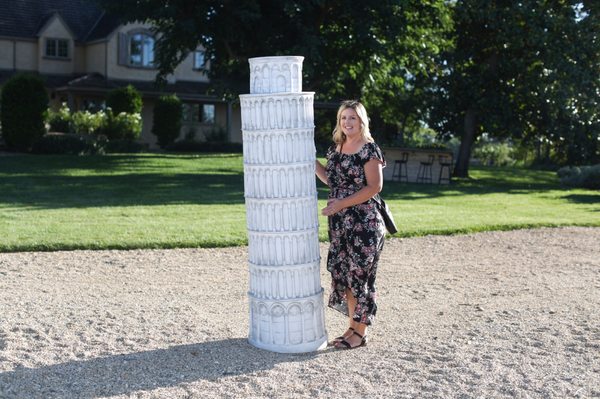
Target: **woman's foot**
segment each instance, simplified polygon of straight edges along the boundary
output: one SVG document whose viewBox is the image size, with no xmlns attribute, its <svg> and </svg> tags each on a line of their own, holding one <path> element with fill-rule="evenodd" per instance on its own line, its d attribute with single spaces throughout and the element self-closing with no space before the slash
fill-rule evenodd
<svg viewBox="0 0 600 399">
<path fill-rule="evenodd" d="M 331 345 L 335 345 L 341 341 L 342 341 L 348 338 L 353 335 L 354 331 L 355 331 L 354 328 L 350 327 L 349 327 L 344 334 L 338 337 L 337 337 L 331 341 Z"/>
<path fill-rule="evenodd" d="M 364 336 L 355 331 L 350 336 L 340 341 L 335 344 L 335 348 L 340 349 L 354 349 L 363 346 L 367 345 L 367 338 L 366 333 Z"/>
</svg>

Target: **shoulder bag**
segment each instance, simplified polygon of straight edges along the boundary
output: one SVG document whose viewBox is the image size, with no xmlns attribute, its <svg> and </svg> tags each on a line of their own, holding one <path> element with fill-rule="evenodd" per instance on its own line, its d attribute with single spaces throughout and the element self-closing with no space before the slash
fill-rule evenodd
<svg viewBox="0 0 600 399">
<path fill-rule="evenodd" d="M 393 216 L 388 206 L 383 199 L 379 194 L 378 194 L 373 197 L 375 201 L 378 209 L 384 221 L 386 229 L 390 234 L 395 234 L 398 230 L 394 221 Z"/>
</svg>

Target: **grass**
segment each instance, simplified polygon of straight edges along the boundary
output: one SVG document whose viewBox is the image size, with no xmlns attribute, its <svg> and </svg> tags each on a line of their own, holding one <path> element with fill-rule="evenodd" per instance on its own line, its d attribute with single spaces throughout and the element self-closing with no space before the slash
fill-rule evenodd
<svg viewBox="0 0 600 399">
<path fill-rule="evenodd" d="M 214 247 L 242 245 L 247 243 L 243 186 L 243 168 L 240 154 L 169 155 L 165 153 L 84 157 L 64 156 L 33 156 L 25 155 L 0 157 L 0 252 L 43 250 Z M 396 235 L 405 237 L 429 234 L 445 234 L 563 225 L 600 226 L 600 193 L 596 191 L 564 188 L 559 185 L 555 173 L 514 168 L 473 168 L 472 179 L 458 181 L 449 186 L 405 184 L 386 182 L 383 195 L 391 207 L 400 230 Z M 327 189 L 319 184 L 319 206 L 324 207 Z M 326 240 L 326 218 L 320 217 L 320 239 Z"/>
</svg>

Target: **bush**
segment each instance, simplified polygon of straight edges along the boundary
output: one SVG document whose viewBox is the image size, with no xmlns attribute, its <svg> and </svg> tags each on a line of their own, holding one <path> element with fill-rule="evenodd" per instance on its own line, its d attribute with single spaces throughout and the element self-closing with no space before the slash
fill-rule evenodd
<svg viewBox="0 0 600 399">
<path fill-rule="evenodd" d="M 117 115 L 123 112 L 131 114 L 141 114 L 142 106 L 142 98 L 138 91 L 133 86 L 129 85 L 126 87 L 111 90 L 107 95 L 106 104 L 107 108 L 110 108 L 115 115 Z"/>
<path fill-rule="evenodd" d="M 228 137 L 227 136 L 227 132 L 223 127 L 219 126 L 215 127 L 208 131 L 204 133 L 205 139 L 207 142 L 222 143 L 227 142 Z"/>
<path fill-rule="evenodd" d="M 49 125 L 49 132 L 59 132 L 66 133 L 70 131 L 70 123 L 71 119 L 70 110 L 66 103 L 62 103 L 61 107 L 58 111 L 48 110 L 46 120 Z"/>
<path fill-rule="evenodd" d="M 54 133 L 50 133 L 45 135 L 34 143 L 30 152 L 37 154 L 60 154 L 83 155 L 103 154 L 105 152 L 104 148 L 106 144 L 106 140 L 94 136 L 74 134 Z"/>
<path fill-rule="evenodd" d="M 579 167 L 575 166 L 569 166 L 561 168 L 556 172 L 562 184 L 574 187 L 582 187 L 592 189 L 600 189 L 600 164 L 590 166 L 583 166 Z"/>
<path fill-rule="evenodd" d="M 107 142 L 104 150 L 108 153 L 138 153 L 147 150 L 147 146 L 141 143 L 135 141 L 124 139 L 119 139 L 113 140 Z"/>
<path fill-rule="evenodd" d="M 3 136 L 7 146 L 24 151 L 29 150 L 34 142 L 45 134 L 45 116 L 48 106 L 48 96 L 42 80 L 36 76 L 24 74 L 18 74 L 7 81 L 2 91 L 0 114 Z"/>
<path fill-rule="evenodd" d="M 181 122 L 183 109 L 180 99 L 174 95 L 169 95 L 167 96 L 161 96 L 158 100 L 154 109 L 152 133 L 157 136 L 159 145 L 162 149 L 173 143 L 179 136 L 181 128 Z"/>
<path fill-rule="evenodd" d="M 516 162 L 512 157 L 512 148 L 507 143 L 491 142 L 487 142 L 487 143 L 476 145 L 473 150 L 473 157 L 479 159 L 482 163 L 487 165 L 504 166 L 512 165 Z"/>
<path fill-rule="evenodd" d="M 141 135 L 142 127 L 141 115 L 138 113 L 131 114 L 122 112 L 119 114 L 115 115 L 112 110 L 108 109 L 105 113 L 101 124 L 96 131 L 97 134 L 106 136 L 110 140 L 135 140 Z"/>
<path fill-rule="evenodd" d="M 106 115 L 103 111 L 96 113 L 91 113 L 88 111 L 77 111 L 71 115 L 70 132 L 78 134 L 93 134 L 97 132 L 100 128 L 104 122 Z"/>
</svg>

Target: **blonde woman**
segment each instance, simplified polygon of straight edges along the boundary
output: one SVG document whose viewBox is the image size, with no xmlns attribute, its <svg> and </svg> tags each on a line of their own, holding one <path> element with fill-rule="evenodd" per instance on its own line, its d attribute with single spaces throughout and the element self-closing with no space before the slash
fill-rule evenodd
<svg viewBox="0 0 600 399">
<path fill-rule="evenodd" d="M 337 113 L 337 123 L 333 133 L 334 144 L 329 149 L 326 156 L 327 162 L 325 166 L 316 161 L 316 173 L 318 178 L 330 188 L 327 206 L 322 210 L 322 214 L 328 217 L 330 247 L 327 260 L 327 268 L 332 277 L 331 292 L 328 306 L 348 316 L 348 329 L 331 343 L 338 349 L 352 349 L 365 345 L 367 341 L 367 327 L 372 324 L 377 310 L 375 280 L 378 261 L 383 247 L 385 232 L 385 226 L 373 197 L 381 191 L 383 185 L 382 168 L 386 166 L 382 152 L 373 139 L 370 133 L 368 116 L 365 108 L 359 101 L 343 101 Z"/>
</svg>

